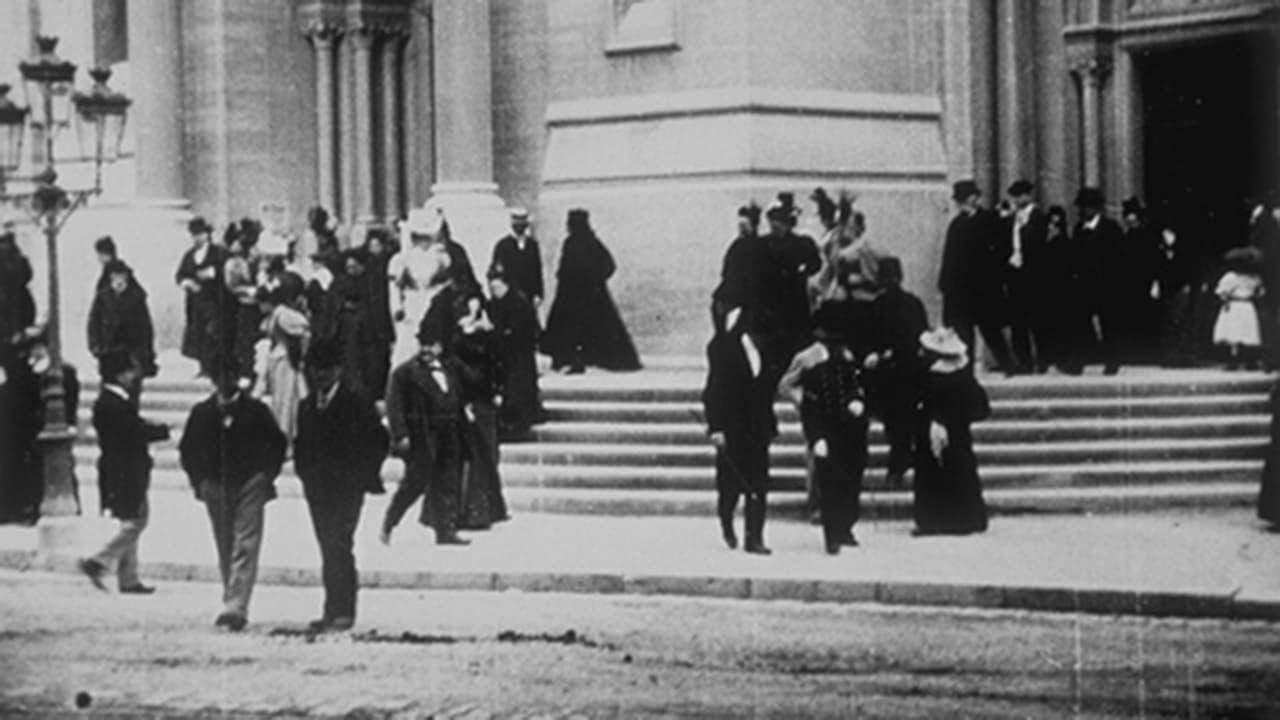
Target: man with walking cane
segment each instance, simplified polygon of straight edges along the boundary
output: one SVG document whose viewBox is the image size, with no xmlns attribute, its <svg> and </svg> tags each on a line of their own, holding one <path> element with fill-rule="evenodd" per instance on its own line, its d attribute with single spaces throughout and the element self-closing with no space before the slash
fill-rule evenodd
<svg viewBox="0 0 1280 720">
<path fill-rule="evenodd" d="M 750 330 L 751 316 L 744 316 L 743 308 L 733 308 L 725 314 L 707 348 L 709 370 L 702 397 L 709 437 L 717 451 L 716 472 L 719 517 L 724 541 L 733 550 L 739 543 L 734 528 L 734 516 L 739 496 L 745 495 L 745 552 L 767 556 L 772 551 L 764 544 L 763 535 L 769 479 L 769 444 L 777 434 L 777 423 L 773 407 L 775 388 L 764 368 L 760 353 Z"/>
</svg>

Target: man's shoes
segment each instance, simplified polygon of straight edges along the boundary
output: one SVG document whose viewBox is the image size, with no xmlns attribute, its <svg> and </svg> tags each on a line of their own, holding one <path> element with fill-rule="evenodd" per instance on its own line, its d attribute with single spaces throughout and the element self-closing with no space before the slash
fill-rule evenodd
<svg viewBox="0 0 1280 720">
<path fill-rule="evenodd" d="M 840 553 L 841 543 L 828 541 L 825 545 L 825 550 L 828 555 L 837 555 Z"/>
<path fill-rule="evenodd" d="M 731 529 L 724 532 L 722 536 L 727 547 L 732 550 L 737 549 L 738 545 L 738 539 L 735 532 Z"/>
<path fill-rule="evenodd" d="M 128 594 L 147 595 L 154 594 L 157 589 L 153 586 L 148 586 L 140 583 L 135 585 L 119 588 L 119 592 L 122 594 Z"/>
<path fill-rule="evenodd" d="M 844 546 L 853 547 L 858 547 L 859 543 L 851 530 L 847 535 L 840 539 L 839 544 Z"/>
<path fill-rule="evenodd" d="M 391 529 L 385 526 L 380 529 L 379 536 L 379 542 L 385 546 L 389 546 L 391 539 Z"/>
<path fill-rule="evenodd" d="M 105 565 L 91 558 L 79 559 L 78 566 L 80 570 L 90 581 L 96 588 L 105 592 L 107 589 L 102 578 L 106 571 Z"/>
<path fill-rule="evenodd" d="M 585 373 L 585 368 L 583 365 L 575 364 L 570 366 L 564 370 L 564 374 L 569 375 L 577 375 Z"/>
<path fill-rule="evenodd" d="M 311 621 L 308 625 L 308 629 L 312 632 L 318 633 L 329 632 L 341 632 L 349 630 L 354 626 L 354 617 L 347 616 L 333 618 L 325 617 Z"/>
<path fill-rule="evenodd" d="M 233 632 L 238 632 L 243 630 L 247 624 L 247 619 L 244 615 L 237 613 L 228 611 L 219 614 L 215 620 L 215 626 L 220 627 L 224 627 Z"/>
<path fill-rule="evenodd" d="M 765 555 L 771 555 L 771 550 L 760 541 L 748 541 L 745 547 L 745 552 L 750 554 Z"/>
<path fill-rule="evenodd" d="M 446 545 L 465 546 L 470 544 L 470 540 L 460 537 L 456 532 L 438 533 L 436 540 L 436 545 Z"/>
<path fill-rule="evenodd" d="M 1119 370 L 1119 365 L 1113 364 L 1109 364 L 1104 367 L 1103 375 L 1112 376 L 1117 374 Z"/>
</svg>

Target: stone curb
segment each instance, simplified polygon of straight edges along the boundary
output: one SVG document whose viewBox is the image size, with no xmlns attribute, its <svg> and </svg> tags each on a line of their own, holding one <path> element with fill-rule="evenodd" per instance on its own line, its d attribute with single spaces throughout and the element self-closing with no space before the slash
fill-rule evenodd
<svg viewBox="0 0 1280 720">
<path fill-rule="evenodd" d="M 748 600 L 774 600 L 846 604 L 869 603 L 889 605 L 946 607 L 1200 619 L 1280 621 L 1280 601 L 1236 599 L 1235 593 L 1153 592 L 1119 589 L 1076 589 L 1028 586 L 900 581 L 836 581 L 808 579 L 657 575 L 583 572 L 451 572 L 368 570 L 360 572 L 362 588 L 430 590 L 548 592 L 576 594 L 649 595 Z M 0 569 L 79 573 L 74 556 L 39 557 L 34 550 L 0 550 Z M 210 565 L 156 562 L 142 564 L 142 573 L 150 580 L 219 583 L 218 570 Z M 259 584 L 301 587 L 320 587 L 319 570 L 265 565 L 259 572 Z"/>
</svg>

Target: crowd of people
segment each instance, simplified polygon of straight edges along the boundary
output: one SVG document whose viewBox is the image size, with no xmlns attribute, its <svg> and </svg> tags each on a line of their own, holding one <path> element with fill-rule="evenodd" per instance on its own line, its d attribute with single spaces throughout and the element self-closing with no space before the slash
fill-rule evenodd
<svg viewBox="0 0 1280 720">
<path fill-rule="evenodd" d="M 800 210 L 792 193 L 781 193 L 764 213 L 767 226 L 761 233 L 759 208 L 751 204 L 739 210 L 739 234 L 725 252 L 720 283 L 712 295 L 713 337 L 707 348 L 709 370 L 703 397 L 708 433 L 717 450 L 718 515 L 725 543 L 736 549 L 735 513 L 739 498 L 745 498 L 745 550 L 768 555 L 762 534 L 769 480 L 769 445 L 778 432 L 772 401 L 780 395 L 798 406 L 805 440 L 808 506 L 812 521 L 822 525 L 825 548 L 831 554 L 858 543 L 853 532 L 866 465 L 869 418 L 879 418 L 890 446 L 886 485 L 899 487 L 912 468 L 916 534 L 966 534 L 986 530 L 987 518 L 969 425 L 990 415 L 990 402 L 974 374 L 976 336 L 980 336 L 999 372 L 1011 375 L 1057 371 L 1076 376 L 1094 362 L 1109 376 L 1128 363 L 1187 365 L 1201 357 L 1209 339 L 1229 368 L 1271 366 L 1280 306 L 1280 214 L 1260 205 L 1250 215 L 1251 232 L 1216 259 L 1190 247 L 1173 226 L 1153 221 L 1138 198 L 1123 201 L 1122 224 L 1106 216 L 1106 199 L 1097 188 L 1083 187 L 1076 196 L 1077 221 L 1072 231 L 1063 207 L 1039 208 L 1031 181 L 1014 181 L 997 209 L 983 207 L 981 190 L 973 179 L 952 185 L 956 214 L 946 229 L 937 284 L 942 296 L 941 324 L 932 330 L 922 301 L 903 288 L 902 262 L 868 239 L 866 220 L 847 193 L 834 198 L 820 187 L 810 197 L 824 232 L 818 240 L 796 232 Z"/>
<path fill-rule="evenodd" d="M 989 403 L 972 370 L 966 343 L 949 327 L 930 331 L 923 302 L 904 288 L 901 260 L 878 249 L 867 236 L 867 223 L 847 193 L 834 198 L 820 188 L 811 197 L 824 231 L 819 241 L 795 231 L 800 213 L 792 193 L 781 193 L 764 213 L 768 230 L 759 232 L 760 209 L 752 204 L 739 209 L 739 233 L 725 253 L 720 283 L 712 295 L 713 336 L 708 346 L 708 375 L 702 398 L 710 440 L 716 448 L 717 507 L 723 539 L 731 549 L 739 545 L 734 521 L 739 498 L 744 498 L 744 548 L 748 553 L 770 554 L 763 537 L 769 482 L 769 445 L 779 432 L 773 402 L 780 395 L 798 406 L 806 445 L 809 507 L 815 522 L 822 525 L 824 546 L 831 555 L 858 544 L 853 528 L 859 517 L 861 489 L 868 459 L 868 430 L 872 416 L 880 418 L 890 445 L 889 484 L 898 485 L 913 466 L 916 534 L 966 534 L 986 530 L 987 520 L 969 426 L 989 414 Z"/>
<path fill-rule="evenodd" d="M 779 432 L 773 404 L 780 397 L 797 405 L 805 438 L 808 504 L 828 554 L 855 545 L 871 419 L 880 420 L 890 447 L 886 484 L 899 487 L 912 470 L 916 535 L 982 533 L 988 523 L 970 425 L 990 415 L 990 403 L 974 372 L 977 333 L 1002 373 L 1079 372 L 1091 361 L 1110 373 L 1131 362 L 1190 363 L 1207 335 L 1233 367 L 1268 362 L 1275 336 L 1280 258 L 1280 220 L 1270 207 L 1254 210 L 1251 237 L 1210 265 L 1133 199 L 1123 203 L 1123 225 L 1106 217 L 1103 194 L 1088 187 L 1077 194 L 1078 221 L 1071 233 L 1062 207 L 1038 208 L 1030 182 L 1014 182 L 1000 208 L 985 209 L 978 186 L 968 179 L 952 186 L 957 210 L 944 239 L 938 284 L 943 300 L 941 324 L 932 328 L 923 302 L 904 287 L 903 262 L 874 243 L 851 195 L 817 189 L 810 197 L 823 230 L 817 239 L 796 232 L 801 212 L 792 193 L 780 193 L 767 209 L 743 206 L 712 297 L 707 379 L 702 398 L 715 467 L 721 537 L 737 548 L 736 507 L 744 501 L 744 550 L 769 555 L 763 536 L 770 480 L 769 447 Z M 548 354 L 552 368 L 573 375 L 592 365 L 618 371 L 639 369 L 639 357 L 607 289 L 617 265 L 582 209 L 570 210 L 545 331 L 538 318 L 546 294 L 541 253 L 526 210 L 511 211 L 511 232 L 495 243 L 483 283 L 440 211 L 416 211 L 397 229 L 374 228 L 342 240 L 335 219 L 314 207 L 300 237 L 281 236 L 249 218 L 232 223 L 219 237 L 202 217 L 188 223 L 191 244 L 174 275 L 186 298 L 182 349 L 215 390 L 191 410 L 178 446 L 182 467 L 210 517 L 225 594 L 217 625 L 237 631 L 246 625 L 263 529 L 263 509 L 290 457 L 303 488 L 321 553 L 326 602 L 314 630 L 347 629 L 354 623 L 357 581 L 352 541 L 366 495 L 384 493 L 381 468 L 390 453 L 406 467 L 378 530 L 385 544 L 415 501 L 439 545 L 466 545 L 460 531 L 484 529 L 509 518 L 499 470 L 500 443 L 525 437 L 543 418 L 536 353 Z M 99 442 L 98 483 L 102 508 L 120 521 L 118 534 L 79 567 L 100 588 L 113 567 L 121 593 L 152 593 L 137 575 L 137 543 L 148 522 L 149 444 L 167 438 L 168 429 L 139 416 L 143 380 L 159 373 L 147 294 L 109 237 L 94 244 L 102 268 L 89 314 L 88 344 L 103 382 L 92 412 Z M 44 423 L 40 389 L 50 361 L 30 291 L 31 267 L 8 231 L 0 243 L 0 522 L 35 522 L 43 491 L 36 435 Z M 75 371 L 67 365 L 62 376 L 72 426 L 80 392 Z M 1214 297 L 1215 320 L 1206 324 L 1196 305 Z M 1264 496 L 1263 517 L 1280 518 L 1274 494 Z"/>
<path fill-rule="evenodd" d="M 179 443 L 181 465 L 210 518 L 225 591 L 217 626 L 239 631 L 246 625 L 263 529 L 263 508 L 275 495 L 275 481 L 290 456 L 303 488 L 321 553 L 326 602 L 313 630 L 347 629 L 354 623 L 357 578 L 352 543 L 365 495 L 385 493 L 380 473 L 388 452 L 404 460 L 405 473 L 386 510 L 379 535 L 386 544 L 410 506 L 422 498 L 420 521 L 434 530 L 437 545 L 467 545 L 459 530 L 483 530 L 509 518 L 499 471 L 499 443 L 520 438 L 543 419 L 535 353 L 542 349 L 565 373 L 581 373 L 588 364 L 621 371 L 639 368 L 638 357 L 607 290 L 614 259 L 592 230 L 586 210 L 570 210 L 557 287 L 544 334 L 537 315 L 544 293 L 541 253 L 526 210 L 511 211 L 511 232 L 496 242 L 486 275 L 488 292 L 480 285 L 466 250 L 453 239 L 443 213 L 414 212 L 400 230 L 405 246 L 398 249 L 393 233 L 372 229 L 360 244 L 342 249 L 332 219 L 318 207 L 309 214 L 307 235 L 299 241 L 272 237 L 252 218 L 230 224 L 219 242 L 207 221 L 195 217 L 187 227 L 193 243 L 181 260 L 175 279 L 186 293 L 186 322 L 181 349 L 214 384 L 215 392 L 192 409 Z M 167 431 L 137 415 L 143 379 L 157 372 L 146 295 L 108 238 L 97 244 L 104 274 L 90 314 L 90 349 L 98 361 L 104 389 L 93 411 L 100 444 L 99 477 L 103 508 L 120 521 L 119 531 L 98 553 L 80 560 L 80 568 L 100 589 L 113 566 L 121 593 L 151 593 L 137 576 L 137 541 L 147 523 L 148 443 L 167 438 Z"/>
</svg>

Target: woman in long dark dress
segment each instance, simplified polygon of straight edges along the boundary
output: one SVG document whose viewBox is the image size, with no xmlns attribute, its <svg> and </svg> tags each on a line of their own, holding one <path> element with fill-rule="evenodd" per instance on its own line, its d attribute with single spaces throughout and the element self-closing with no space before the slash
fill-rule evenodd
<svg viewBox="0 0 1280 720">
<path fill-rule="evenodd" d="M 563 244 L 559 268 L 556 296 L 549 313 L 541 346 L 542 352 L 551 356 L 553 369 L 564 369 L 570 373 L 581 373 L 587 364 L 610 370 L 637 370 L 641 366 L 634 345 L 609 294 L 606 283 L 617 268 L 612 256 L 591 228 L 587 211 L 582 209 L 569 210 L 567 221 L 567 236 Z"/>
<path fill-rule="evenodd" d="M 1261 478 L 1261 486 L 1258 503 L 1258 517 L 1268 523 L 1270 532 L 1280 532 L 1280 382 L 1271 389 L 1270 406 L 1272 414 L 1270 433 L 1270 441 Z"/>
<path fill-rule="evenodd" d="M 478 293 L 459 292 L 456 311 L 457 329 L 452 349 L 459 372 L 460 392 L 466 415 L 466 458 L 461 499 L 457 524 L 460 529 L 475 530 L 487 529 L 494 523 L 508 519 L 507 508 L 502 492 L 499 472 L 498 403 L 503 394 L 502 379 L 504 375 L 493 326 L 485 311 L 483 299 Z"/>
<path fill-rule="evenodd" d="M 503 439 L 520 437 L 541 420 L 542 411 L 536 363 L 537 340 L 539 331 L 536 310 L 528 298 L 519 290 L 508 283 L 503 267 L 496 265 L 489 272 L 491 298 L 488 309 L 492 321 L 504 372 L 503 387 L 503 401 L 499 411 L 499 432 Z"/>
<path fill-rule="evenodd" d="M 986 531 L 988 523 L 970 425 L 987 417 L 991 413 L 988 397 L 968 367 L 966 346 L 952 330 L 944 328 L 924 333 L 920 338 L 923 358 L 919 387 L 919 409 L 916 421 L 914 499 L 915 535 L 966 534 Z"/>
</svg>

